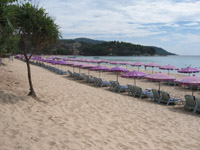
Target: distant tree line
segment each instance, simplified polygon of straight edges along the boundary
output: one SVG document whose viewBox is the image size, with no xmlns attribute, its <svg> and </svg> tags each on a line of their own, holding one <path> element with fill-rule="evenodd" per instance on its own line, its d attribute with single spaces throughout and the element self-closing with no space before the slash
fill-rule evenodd
<svg viewBox="0 0 200 150">
<path fill-rule="evenodd" d="M 145 55 L 152 55 L 156 54 L 156 50 L 154 48 L 146 46 L 136 45 L 129 43 L 123 42 L 114 41 L 110 42 L 106 42 L 101 44 L 94 44 L 82 43 L 82 45 L 80 49 L 80 55 L 93 56 L 105 56 L 109 55 L 116 56 L 122 56 Z"/>
</svg>

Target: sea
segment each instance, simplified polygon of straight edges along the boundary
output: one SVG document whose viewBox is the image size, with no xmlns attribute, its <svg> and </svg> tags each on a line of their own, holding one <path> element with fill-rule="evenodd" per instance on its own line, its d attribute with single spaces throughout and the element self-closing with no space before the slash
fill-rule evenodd
<svg viewBox="0 0 200 150">
<path fill-rule="evenodd" d="M 91 59 L 99 59 L 104 60 L 117 61 L 121 61 L 138 62 L 149 63 L 153 62 L 158 64 L 162 66 L 163 65 L 167 65 L 169 64 L 177 67 L 180 68 L 188 67 L 188 66 L 200 69 L 200 56 L 181 56 L 173 55 L 171 56 L 76 56 L 76 58 Z"/>
<path fill-rule="evenodd" d="M 153 62 L 158 64 L 162 66 L 164 65 L 168 65 L 169 64 L 177 67 L 181 69 L 182 68 L 189 67 L 189 66 L 191 67 L 200 69 L 200 56 L 189 56 L 183 55 L 185 56 L 177 55 L 172 55 L 168 56 L 76 56 L 76 58 L 91 59 L 99 59 L 104 60 L 117 61 L 121 61 L 136 62 L 150 63 Z M 159 70 L 158 68 L 154 68 L 154 70 Z M 178 72 L 176 71 L 171 71 L 174 72 Z M 133 69 L 135 68 L 133 67 L 132 67 Z M 66 55 L 65 57 L 67 57 Z"/>
</svg>

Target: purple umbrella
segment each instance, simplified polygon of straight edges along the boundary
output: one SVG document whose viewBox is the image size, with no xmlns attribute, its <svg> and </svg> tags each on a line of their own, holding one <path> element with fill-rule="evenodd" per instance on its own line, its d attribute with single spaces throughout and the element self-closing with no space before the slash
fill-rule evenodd
<svg viewBox="0 0 200 150">
<path fill-rule="evenodd" d="M 165 81 L 174 81 L 176 78 L 172 76 L 162 73 L 157 73 L 155 74 L 150 74 L 144 77 L 146 78 L 146 79 L 155 81 L 159 82 L 159 92 L 160 90 L 160 82 Z"/>
<path fill-rule="evenodd" d="M 120 67 L 116 67 L 112 68 L 108 71 L 113 72 L 117 72 L 117 82 L 118 80 L 118 73 L 121 72 L 130 72 L 128 70 Z"/>
<path fill-rule="evenodd" d="M 111 61 L 108 63 L 112 64 L 117 65 L 121 63 L 120 61 Z"/>
<path fill-rule="evenodd" d="M 104 71 L 102 70 L 109 71 L 110 69 L 110 68 L 103 66 L 98 66 L 90 68 L 90 70 L 97 71 L 99 71 L 99 79 L 100 77 L 100 71 Z"/>
<path fill-rule="evenodd" d="M 161 66 L 155 63 L 151 63 L 143 65 L 145 66 L 145 70 L 147 66 L 148 67 L 152 67 L 152 74 L 153 72 L 153 68 L 155 67 L 159 67 Z"/>
<path fill-rule="evenodd" d="M 133 72 L 129 72 L 122 75 L 122 77 L 127 78 L 134 78 L 134 84 L 136 87 L 136 78 L 140 78 L 146 76 L 147 74 L 142 72 L 136 71 L 131 71 Z"/>
<path fill-rule="evenodd" d="M 80 72 L 80 67 L 84 64 L 78 63 L 77 64 L 73 64 L 72 67 L 78 67 L 79 69 L 79 74 Z"/>
<path fill-rule="evenodd" d="M 141 62 L 136 62 L 138 63 L 134 63 L 130 66 L 137 66 L 138 67 L 138 71 L 139 71 L 139 67 L 140 67 L 145 64 Z"/>
<path fill-rule="evenodd" d="M 176 82 L 183 85 L 195 86 L 199 86 L 200 84 L 200 77 L 198 76 L 190 76 L 182 78 L 175 80 L 175 82 Z M 192 89 L 192 96 L 193 94 L 193 87 Z"/>
<path fill-rule="evenodd" d="M 126 65 L 126 69 L 127 69 L 127 65 L 132 65 L 134 63 L 129 62 L 125 61 L 127 62 L 120 62 L 121 65 Z"/>
<path fill-rule="evenodd" d="M 103 66 L 97 66 L 90 69 L 91 70 L 99 71 L 99 79 L 100 77 L 100 71 L 107 71 L 111 70 L 107 67 Z"/>
<path fill-rule="evenodd" d="M 190 73 L 196 73 L 200 72 L 200 70 L 196 69 L 198 68 L 187 67 L 185 68 L 183 68 L 178 71 L 180 73 L 189 73 L 190 76 Z"/>
<path fill-rule="evenodd" d="M 180 70 L 178 68 L 169 64 L 164 66 L 159 67 L 159 69 L 166 70 L 168 70 L 168 74 L 169 74 L 169 70 Z"/>
<path fill-rule="evenodd" d="M 90 75 L 89 67 L 90 68 L 96 67 L 92 64 L 85 64 L 81 66 L 80 67 L 84 69 L 88 69 L 88 75 Z"/>
</svg>

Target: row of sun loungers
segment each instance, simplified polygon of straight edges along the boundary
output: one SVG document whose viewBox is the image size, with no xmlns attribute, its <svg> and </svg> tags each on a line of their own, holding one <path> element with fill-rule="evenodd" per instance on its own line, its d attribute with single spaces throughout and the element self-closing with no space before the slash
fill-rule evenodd
<svg viewBox="0 0 200 150">
<path fill-rule="evenodd" d="M 60 69 L 56 68 L 52 66 L 47 65 L 35 62 L 29 62 L 33 65 L 40 66 L 49 70 L 58 74 L 62 75 L 66 75 L 67 73 L 67 72 Z"/>
<path fill-rule="evenodd" d="M 100 78 L 92 77 L 83 73 L 81 74 L 74 72 L 72 74 L 72 72 L 68 70 L 67 72 L 51 66 L 32 62 L 33 65 L 41 66 L 51 71 L 61 75 L 65 75 L 68 74 L 68 76 L 75 79 L 76 80 L 82 80 L 87 83 L 92 83 L 96 86 L 101 87 L 110 87 L 110 89 L 111 91 L 120 93 L 121 92 L 128 92 L 128 95 L 132 95 L 130 96 L 141 98 L 139 99 L 146 98 L 150 98 L 156 102 L 159 103 L 165 103 L 166 105 L 173 104 L 182 104 L 184 101 L 185 103 L 183 110 L 187 108 L 188 109 L 192 109 L 194 114 L 195 113 L 198 111 L 200 111 L 200 99 L 196 98 L 194 97 L 196 96 L 189 95 L 185 95 L 185 101 L 183 100 L 170 97 L 169 93 L 163 91 L 159 91 L 155 89 L 151 89 L 151 91 L 147 90 L 143 90 L 140 87 L 131 85 L 120 85 L 118 81 L 105 81 Z"/>
</svg>

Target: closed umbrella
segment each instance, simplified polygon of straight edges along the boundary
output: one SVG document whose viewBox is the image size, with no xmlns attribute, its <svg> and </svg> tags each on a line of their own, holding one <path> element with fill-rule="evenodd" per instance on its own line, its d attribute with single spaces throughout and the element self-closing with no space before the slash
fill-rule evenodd
<svg viewBox="0 0 200 150">
<path fill-rule="evenodd" d="M 164 66 L 159 67 L 159 69 L 164 70 L 168 70 L 168 75 L 169 73 L 169 71 L 172 70 L 180 70 L 178 68 L 169 64 Z"/>
<path fill-rule="evenodd" d="M 167 74 L 163 73 L 158 73 L 154 74 L 150 74 L 144 77 L 146 78 L 146 79 L 159 82 L 159 92 L 160 90 L 160 82 L 165 81 L 174 81 L 176 78 Z"/>
<path fill-rule="evenodd" d="M 127 69 L 119 67 L 115 67 L 113 68 L 112 68 L 108 71 L 112 72 L 116 72 L 117 74 L 117 82 L 118 80 L 118 76 L 119 72 L 129 72 Z"/>
<path fill-rule="evenodd" d="M 134 78 L 134 84 L 136 87 L 136 79 L 138 78 L 145 77 L 147 74 L 143 72 L 135 71 L 131 71 L 133 72 L 129 72 L 122 75 L 122 77 L 127 78 Z"/>
</svg>

